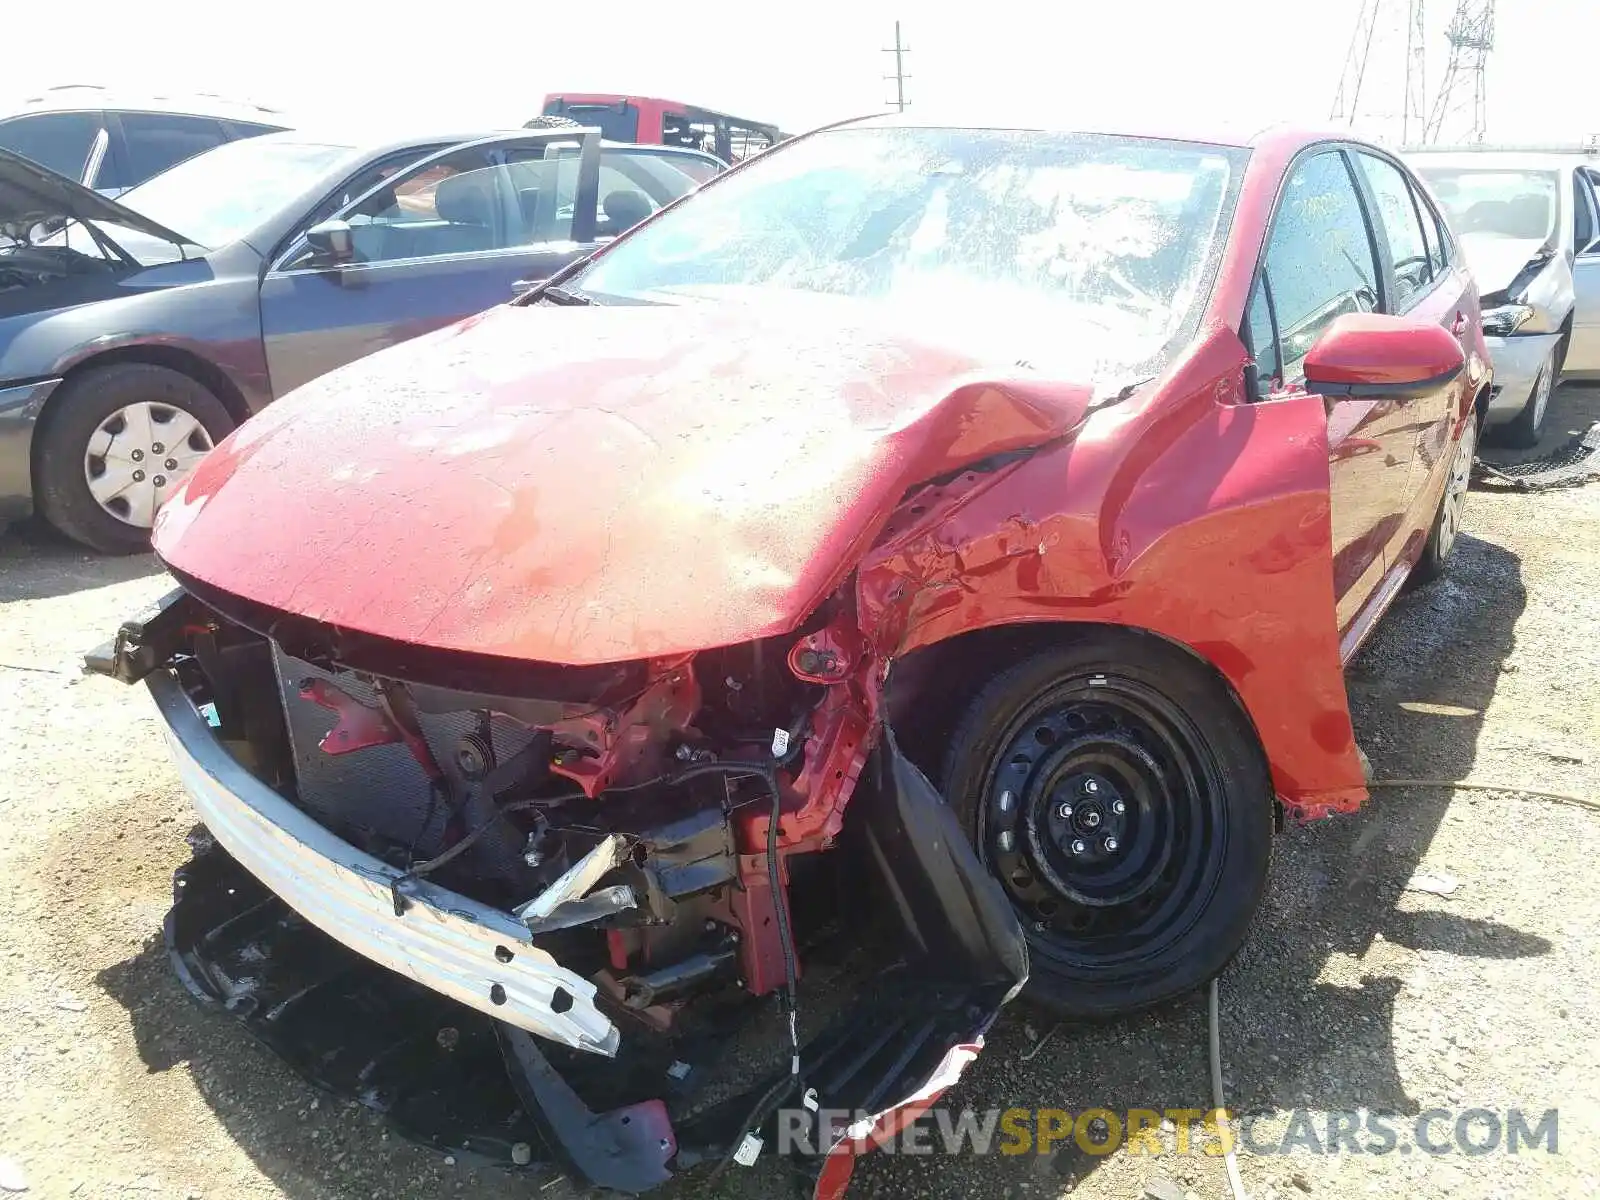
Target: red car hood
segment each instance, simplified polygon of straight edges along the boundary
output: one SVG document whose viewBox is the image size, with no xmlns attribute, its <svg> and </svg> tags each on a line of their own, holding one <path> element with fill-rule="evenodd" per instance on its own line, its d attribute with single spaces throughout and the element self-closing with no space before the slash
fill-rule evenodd
<svg viewBox="0 0 1600 1200">
<path fill-rule="evenodd" d="M 617 661 L 732 644 L 794 629 L 848 573 L 908 486 L 995 454 L 1048 441 L 1077 425 L 1090 401 L 1089 388 L 1059 383 L 847 320 L 827 305 L 788 312 L 696 304 L 616 308 L 504 307 L 343 368 L 282 399 L 219 445 L 157 517 L 156 551 L 173 569 L 251 601 L 353 630 L 433 647 L 572 664 Z"/>
</svg>

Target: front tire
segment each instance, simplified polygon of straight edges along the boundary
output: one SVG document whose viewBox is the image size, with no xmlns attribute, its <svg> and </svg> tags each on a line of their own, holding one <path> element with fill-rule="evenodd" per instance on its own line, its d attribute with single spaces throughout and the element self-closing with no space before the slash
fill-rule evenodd
<svg viewBox="0 0 1600 1200">
<path fill-rule="evenodd" d="M 1241 946 L 1264 890 L 1270 860 L 1274 791 L 1253 726 L 1232 694 L 1201 661 L 1151 635 L 1108 629 L 1083 632 L 1000 673 L 981 690 L 957 726 L 946 760 L 944 788 L 983 861 L 1008 894 L 1026 933 L 1030 954 L 1029 997 L 1070 1018 L 1101 1018 L 1136 1010 L 1194 990 L 1219 973 Z"/>
<path fill-rule="evenodd" d="M 205 453 L 230 432 L 234 423 L 223 403 L 199 382 L 179 372 L 147 363 L 119 363 L 86 370 L 63 383 L 51 400 L 40 426 L 34 464 L 36 502 L 44 518 L 62 534 L 104 554 L 134 554 L 148 551 L 154 512 Z"/>
<path fill-rule="evenodd" d="M 1507 444 L 1518 448 L 1531 448 L 1537 445 L 1542 435 L 1551 397 L 1564 357 L 1564 342 L 1554 348 L 1537 375 L 1528 400 L 1515 419 L 1505 426 L 1503 437 Z"/>
</svg>

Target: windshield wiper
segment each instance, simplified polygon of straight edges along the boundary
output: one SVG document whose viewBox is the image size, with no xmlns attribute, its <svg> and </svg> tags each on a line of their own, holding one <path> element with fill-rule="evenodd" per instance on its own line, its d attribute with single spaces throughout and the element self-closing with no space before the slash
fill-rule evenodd
<svg viewBox="0 0 1600 1200">
<path fill-rule="evenodd" d="M 540 291 L 538 298 L 562 306 L 590 306 L 595 302 L 590 298 L 568 290 L 558 285 L 548 285 Z"/>
</svg>

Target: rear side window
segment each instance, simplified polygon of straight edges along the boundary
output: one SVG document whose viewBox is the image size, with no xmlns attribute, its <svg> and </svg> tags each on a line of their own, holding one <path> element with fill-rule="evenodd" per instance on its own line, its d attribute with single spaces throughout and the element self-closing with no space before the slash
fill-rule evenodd
<svg viewBox="0 0 1600 1200">
<path fill-rule="evenodd" d="M 1393 163 L 1368 154 L 1359 154 L 1359 158 L 1377 204 L 1379 223 L 1387 242 L 1391 260 L 1389 311 L 1398 314 L 1405 314 L 1428 287 L 1433 277 L 1430 254 L 1412 189 L 1404 173 Z"/>
<path fill-rule="evenodd" d="M 1275 313 L 1279 344 L 1279 368 L 1285 381 L 1301 377 L 1304 356 L 1324 330 L 1341 314 L 1376 311 L 1379 301 L 1375 255 L 1364 212 L 1342 152 L 1328 151 L 1313 155 L 1296 166 L 1286 184 L 1268 244 L 1265 268 Z"/>
<path fill-rule="evenodd" d="M 1435 278 L 1444 273 L 1450 261 L 1448 232 L 1441 216 L 1431 203 L 1416 179 L 1412 177 L 1410 181 L 1415 205 L 1421 217 L 1431 263 Z"/>
<path fill-rule="evenodd" d="M 74 181 L 81 181 L 94 142 L 102 126 L 100 115 L 94 112 L 50 112 L 23 116 L 0 124 L 0 147 L 22 156 Z"/>
<path fill-rule="evenodd" d="M 168 114 L 122 113 L 120 117 L 124 145 L 122 186 L 131 187 L 178 163 L 231 140 L 220 122 L 215 119 Z"/>
</svg>

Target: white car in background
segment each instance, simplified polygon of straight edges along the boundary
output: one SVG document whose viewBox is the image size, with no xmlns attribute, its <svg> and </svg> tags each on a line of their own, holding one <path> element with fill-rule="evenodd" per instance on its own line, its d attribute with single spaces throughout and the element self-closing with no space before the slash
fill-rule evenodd
<svg viewBox="0 0 1600 1200">
<path fill-rule="evenodd" d="M 93 85 L 66 85 L 47 89 L 10 106 L 0 105 L 0 149 L 8 150 L 107 196 L 116 196 L 176 164 L 224 143 L 288 128 L 293 123 L 276 110 L 210 95 L 184 95 L 122 92 Z"/>
<path fill-rule="evenodd" d="M 1513 445 L 1532 446 L 1543 431 L 1551 391 L 1562 377 L 1600 377 L 1600 204 L 1595 185 L 1600 159 L 1583 153 L 1481 148 L 1465 150 L 1418 149 L 1405 155 L 1447 212 L 1482 296 L 1484 329 L 1496 375 L 1485 421 Z"/>
</svg>

